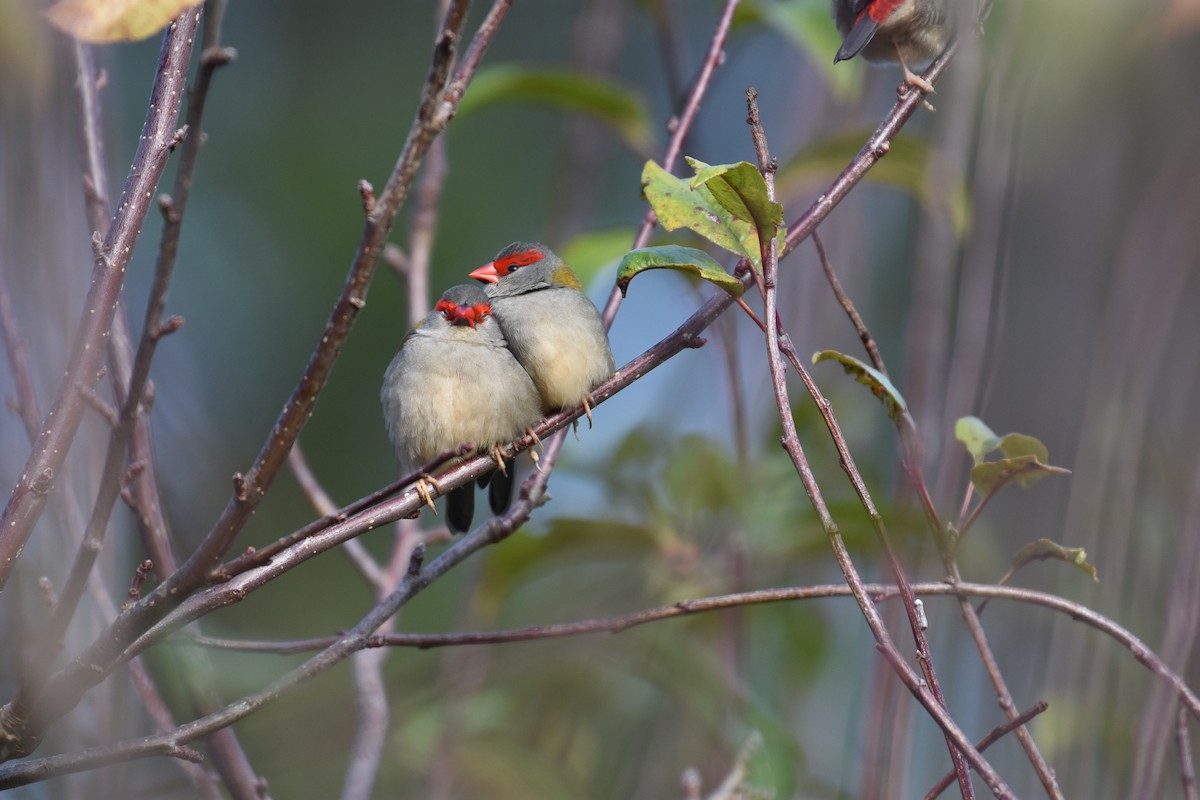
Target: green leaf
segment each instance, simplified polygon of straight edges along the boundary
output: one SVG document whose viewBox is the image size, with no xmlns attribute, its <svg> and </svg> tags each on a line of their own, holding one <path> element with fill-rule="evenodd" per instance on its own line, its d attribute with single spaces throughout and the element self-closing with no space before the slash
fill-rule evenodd
<svg viewBox="0 0 1200 800">
<path fill-rule="evenodd" d="M 720 247 L 738 256 L 750 259 L 756 269 L 762 270 L 756 227 L 752 224 L 737 218 L 717 200 L 707 186 L 698 186 L 693 190 L 689 181 L 673 176 L 653 161 L 648 161 L 643 169 L 642 178 L 643 192 L 654 210 L 660 225 L 667 231 L 687 228 Z"/>
<path fill-rule="evenodd" d="M 1099 582 L 1096 567 L 1088 562 L 1085 548 L 1068 548 L 1058 544 L 1051 540 L 1043 538 L 1027 544 L 1015 553 L 1012 560 L 1013 572 L 1036 560 L 1055 559 L 1061 560 L 1076 566 L 1091 576 L 1094 581 Z"/>
<path fill-rule="evenodd" d="M 615 83 L 591 76 L 507 65 L 482 68 L 476 75 L 461 102 L 457 114 L 461 117 L 498 103 L 521 102 L 547 105 L 567 111 L 588 114 L 608 125 L 634 152 L 644 156 L 651 152 L 654 138 L 644 103 L 639 96 Z"/>
<path fill-rule="evenodd" d="M 693 190 L 702 185 L 708 188 L 718 202 L 736 218 L 754 224 L 760 243 L 778 235 L 783 220 L 783 210 L 781 204 L 769 200 L 766 182 L 756 166 L 744 161 L 735 164 L 709 165 L 689 157 L 685 159 L 697 172 L 690 185 Z"/>
<path fill-rule="evenodd" d="M 996 449 L 1000 445 L 1001 439 L 979 418 L 972 416 L 967 416 L 959 419 L 955 426 L 955 438 L 964 444 L 966 448 L 973 458 L 976 464 L 982 463 L 984 456 Z"/>
<path fill-rule="evenodd" d="M 846 373 L 854 377 L 856 381 L 869 387 L 874 395 L 884 403 L 890 418 L 897 422 L 907 411 L 906 403 L 901 394 L 885 375 L 857 359 L 833 350 L 824 350 L 816 353 L 811 359 L 814 364 L 827 360 L 834 360 L 841 364 Z"/>
<path fill-rule="evenodd" d="M 1026 488 L 1047 475 L 1054 474 L 1069 474 L 1070 470 L 1041 463 L 1034 453 L 977 464 L 971 471 L 971 479 L 977 491 L 982 495 L 988 496 L 1014 480 Z"/>
<path fill-rule="evenodd" d="M 745 290 L 740 280 L 731 275 L 716 261 L 704 251 L 676 245 L 667 245 L 632 250 L 623 257 L 618 268 L 617 285 L 624 295 L 631 280 L 636 274 L 649 269 L 670 269 L 693 274 L 718 286 L 737 298 Z"/>
<path fill-rule="evenodd" d="M 1009 433 L 999 441 L 998 446 L 1002 453 L 1009 458 L 1015 458 L 1027 455 L 1034 455 L 1039 463 L 1045 464 L 1049 461 L 1048 450 L 1042 442 L 1034 437 L 1018 433 Z"/>
<path fill-rule="evenodd" d="M 958 239 L 962 240 L 970 228 L 971 220 L 970 196 L 964 174 L 950 165 L 941 162 L 937 153 L 926 140 L 914 136 L 901 134 L 892 140 L 888 153 L 866 173 L 865 180 L 907 191 L 932 213 L 943 213 L 948 217 Z M 830 177 L 838 175 L 872 136 L 873 131 L 863 130 L 816 141 L 803 149 L 782 165 L 776 177 L 777 190 L 780 196 L 794 195 L 810 185 L 824 185 Z"/>
</svg>

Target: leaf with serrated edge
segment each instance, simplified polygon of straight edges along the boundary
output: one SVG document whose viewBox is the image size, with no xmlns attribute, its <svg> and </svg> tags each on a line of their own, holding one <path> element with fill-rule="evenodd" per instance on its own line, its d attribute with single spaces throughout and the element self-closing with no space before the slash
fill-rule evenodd
<svg viewBox="0 0 1200 800">
<path fill-rule="evenodd" d="M 957 420 L 955 427 L 955 437 L 958 441 L 962 442 L 977 464 L 983 461 L 984 456 L 996 449 L 1001 441 L 983 421 L 974 416 L 966 416 Z"/>
<path fill-rule="evenodd" d="M 1053 559 L 1062 560 L 1079 568 L 1091 576 L 1094 581 L 1098 582 L 1098 574 L 1095 566 L 1088 562 L 1085 548 L 1067 548 L 1049 539 L 1042 538 L 1028 544 L 1018 550 L 1012 558 L 1013 572 L 1017 571 L 1030 562 L 1038 560 Z"/>
<path fill-rule="evenodd" d="M 660 225 L 669 232 L 682 227 L 687 228 L 720 247 L 740 257 L 749 258 L 756 269 L 762 270 L 756 229 L 753 224 L 738 219 L 715 198 L 706 186 L 700 186 L 693 190 L 687 181 L 672 175 L 653 161 L 647 161 L 642 172 L 643 193 L 653 209 Z"/>
<path fill-rule="evenodd" d="M 697 249 L 673 245 L 633 249 L 623 257 L 618 268 L 617 284 L 623 295 L 634 276 L 648 269 L 669 269 L 693 274 L 718 286 L 737 298 L 745 290 L 740 280 L 731 275 L 714 259 L 705 252 Z"/>
<path fill-rule="evenodd" d="M 874 395 L 884 403 L 890 418 L 894 421 L 899 419 L 907 410 L 906 402 L 901 394 L 886 376 L 859 360 L 834 350 L 824 350 L 816 353 L 811 359 L 814 364 L 827 360 L 834 360 L 841 364 L 846 373 L 854 377 L 856 381 L 869 387 Z"/>
</svg>

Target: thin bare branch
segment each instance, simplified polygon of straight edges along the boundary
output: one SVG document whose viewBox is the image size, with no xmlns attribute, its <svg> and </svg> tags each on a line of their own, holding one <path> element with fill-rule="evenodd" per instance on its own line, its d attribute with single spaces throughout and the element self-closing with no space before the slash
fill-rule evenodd
<svg viewBox="0 0 1200 800">
<path fill-rule="evenodd" d="M 95 262 L 92 280 L 72 345 L 71 353 L 48 414 L 20 478 L 0 519 L 0 589 L 3 588 L 46 503 L 47 494 L 62 467 L 83 414 L 84 403 L 76 389 L 98 373 L 125 272 L 174 141 L 178 111 L 185 92 L 187 70 L 200 15 L 198 8 L 181 13 L 167 28 L 145 122 L 116 214 L 101 242 Z"/>
</svg>

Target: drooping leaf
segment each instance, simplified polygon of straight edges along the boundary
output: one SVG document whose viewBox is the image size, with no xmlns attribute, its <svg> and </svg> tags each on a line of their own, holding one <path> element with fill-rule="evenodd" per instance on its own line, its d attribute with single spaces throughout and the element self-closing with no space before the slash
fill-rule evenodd
<svg viewBox="0 0 1200 800">
<path fill-rule="evenodd" d="M 974 416 L 966 416 L 957 420 L 955 427 L 955 438 L 964 444 L 976 464 L 981 463 L 986 455 L 994 450 L 999 446 L 1001 441 L 983 421 Z"/>
<path fill-rule="evenodd" d="M 1016 572 L 1027 564 L 1036 560 L 1055 559 L 1061 560 L 1074 565 L 1090 575 L 1093 580 L 1099 582 L 1096 567 L 1088 562 L 1085 547 L 1067 548 L 1049 539 L 1042 538 L 1028 544 L 1018 550 L 1012 558 L 1012 572 Z"/>
<path fill-rule="evenodd" d="M 970 197 L 964 175 L 958 170 L 937 161 L 938 155 L 928 142 L 918 137 L 901 134 L 892 140 L 888 153 L 866 173 L 865 180 L 907 191 L 932 213 L 943 213 L 948 217 L 957 236 L 961 240 L 969 230 L 971 221 Z M 810 184 L 823 184 L 841 172 L 870 138 L 874 131 L 862 130 L 816 141 L 797 153 L 782 166 L 776 176 L 777 189 L 781 197 L 794 194 Z"/>
<path fill-rule="evenodd" d="M 766 182 L 757 167 L 744 161 L 735 164 L 709 165 L 688 156 L 687 161 L 697 172 L 690 185 L 693 190 L 702 185 L 706 186 L 720 204 L 736 218 L 754 225 L 761 243 L 777 235 L 784 218 L 781 204 L 769 200 Z"/>
<path fill-rule="evenodd" d="M 93 43 L 106 43 L 141 40 L 150 37 L 164 28 L 182 11 L 197 4 L 197 0 L 59 0 L 44 11 L 48 20 L 60 30 L 78 39 Z"/>
<path fill-rule="evenodd" d="M 667 232 L 686 227 L 720 247 L 738 256 L 749 258 L 756 268 L 762 270 L 756 227 L 752 224 L 737 218 L 717 200 L 707 186 L 701 185 L 692 190 L 690 182 L 672 175 L 653 161 L 648 161 L 643 169 L 642 178 L 643 192 L 654 210 L 660 224 Z"/>
<path fill-rule="evenodd" d="M 1007 458 L 978 464 L 971 469 L 971 479 L 976 489 L 981 495 L 986 496 L 998 490 L 1009 483 L 1015 481 L 1026 488 L 1047 475 L 1054 474 L 1069 474 L 1070 470 L 1041 463 L 1035 454 L 1028 454 L 1011 458 Z"/>
<path fill-rule="evenodd" d="M 546 105 L 573 112 L 588 114 L 610 126 L 632 151 L 644 156 L 651 151 L 654 139 L 644 103 L 638 95 L 615 83 L 592 76 L 508 65 L 483 68 L 476 75 L 461 102 L 457 113 L 459 117 L 471 114 L 489 106 L 505 102 L 520 102 Z"/>
<path fill-rule="evenodd" d="M 869 387 L 874 395 L 884 403 L 890 417 L 894 422 L 907 412 L 906 402 L 900 393 L 887 377 L 872 367 L 855 358 L 833 350 L 824 350 L 814 354 L 811 361 L 815 364 L 827 360 L 834 360 L 841 364 L 846 373 L 854 377 L 856 381 Z"/>
<path fill-rule="evenodd" d="M 744 287 L 738 279 L 729 273 L 714 259 L 705 252 L 697 249 L 674 245 L 635 249 L 629 252 L 622 258 L 618 270 L 617 284 L 623 295 L 627 290 L 628 285 L 635 275 L 650 269 L 669 269 L 693 274 L 718 286 L 736 297 L 742 294 Z"/>
</svg>

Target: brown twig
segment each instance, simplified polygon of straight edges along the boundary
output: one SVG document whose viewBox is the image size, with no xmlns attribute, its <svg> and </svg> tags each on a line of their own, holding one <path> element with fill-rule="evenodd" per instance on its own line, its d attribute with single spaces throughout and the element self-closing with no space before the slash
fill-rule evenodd
<svg viewBox="0 0 1200 800">
<path fill-rule="evenodd" d="M 801 477 L 814 508 L 824 507 L 824 500 L 807 464 L 793 418 L 786 382 L 786 371 L 781 352 L 781 322 L 777 307 L 778 259 L 778 237 L 759 238 L 763 268 L 764 314 L 767 323 L 766 342 L 777 408 L 784 430 L 783 444 Z M 947 707 L 938 682 L 925 636 L 918 620 L 914 596 L 901 564 L 890 545 L 882 521 L 858 472 L 830 408 L 794 352 L 789 339 L 786 346 L 793 354 L 792 362 L 820 410 L 840 455 L 842 464 L 870 518 L 901 592 L 917 647 L 917 656 L 930 693 L 943 710 Z M 766 183 L 768 200 L 774 201 L 774 161 L 770 158 L 757 104 L 757 92 L 752 88 L 747 91 L 748 119 L 761 172 Z M 954 732 L 944 727 L 949 750 L 964 798 L 974 798 L 965 755 L 955 747 Z M 840 537 L 831 531 L 830 539 L 847 580 L 861 582 Z M 889 652 L 889 659 L 893 664 L 904 663 L 880 624 L 878 630 L 873 626 L 879 648 Z M 866 596 L 867 605 L 862 609 L 869 622 L 877 613 Z M 993 769 L 980 759 L 976 766 L 985 775 Z M 833 525 L 832 516 L 827 523 Z"/>
<path fill-rule="evenodd" d="M 1041 701 L 1003 724 L 996 727 L 978 742 L 977 748 L 981 753 L 1005 735 L 1015 729 L 1019 729 L 1048 708 L 1048 703 Z M 945 774 L 925 796 L 925 800 L 934 800 L 944 792 L 955 779 L 955 772 L 951 770 Z"/>
<path fill-rule="evenodd" d="M 928 491 L 921 466 L 916 427 L 906 409 L 897 423 L 902 442 L 902 465 L 916 488 L 945 567 L 952 580 L 961 580 L 951 544 L 945 538 L 941 523 Z M 960 599 L 960 611 L 976 645 L 997 695 L 998 704 L 1009 719 L 1016 718 L 1018 711 L 978 616 L 983 604 L 976 610 L 966 599 Z M 853 324 L 875 368 L 887 376 L 886 367 L 869 331 L 850 298 L 843 291 L 818 235 L 814 230 L 814 240 L 822 266 L 832 290 Z M 1055 777 L 1026 728 L 1022 726 L 1017 729 L 1017 737 L 1039 777 L 1051 798 L 1063 798 Z"/>
<path fill-rule="evenodd" d="M 1195 768 L 1191 748 L 1191 742 L 1188 727 L 1188 718 L 1187 709 L 1181 705 L 1178 711 L 1176 723 L 1176 739 L 1180 760 L 1180 776 L 1183 794 L 1186 800 L 1197 800 L 1198 794 Z"/>
<path fill-rule="evenodd" d="M 104 351 L 103 343 L 112 322 L 125 271 L 152 200 L 153 193 L 170 154 L 178 111 L 185 92 L 187 68 L 199 19 L 199 10 L 191 9 L 180 14 L 167 28 L 145 122 L 116 214 L 98 249 L 91 284 L 73 341 L 71 353 L 44 424 L 0 520 L 0 590 L 4 586 L 45 505 L 49 486 L 39 488 L 38 482 L 53 483 L 64 462 L 82 416 L 84 404 L 76 388 L 97 374 Z"/>
<path fill-rule="evenodd" d="M 865 597 L 880 600 L 899 596 L 895 584 L 836 584 L 763 590 L 689 600 L 614 617 L 571 623 L 478 633 L 365 635 L 356 638 L 369 619 L 386 615 L 394 604 L 397 609 L 420 589 L 407 581 L 397 590 L 406 593 L 402 600 L 394 594 L 347 635 L 298 642 L 278 643 L 235 642 L 208 638 L 197 640 L 201 644 L 261 652 L 288 654 L 322 648 L 324 656 L 334 646 L 353 648 L 395 646 L 426 648 L 476 645 L 535 640 L 596 633 L 614 633 L 666 619 L 741 606 L 819 598 L 853 596 L 860 590 Z M 1107 617 L 1082 605 L 1056 595 L 1025 589 L 982 584 L 930 582 L 912 584 L 913 591 L 923 596 L 989 597 L 1045 607 L 1097 630 L 1118 642 L 1149 670 L 1172 687 L 1187 712 L 1200 721 L 1200 697 L 1135 635 Z M 93 760 L 106 756 L 104 747 L 79 753 L 0 766 L 0 789 L 91 767 Z M 426 586 L 466 557 L 511 532 L 513 519 L 507 514 L 459 540 L 417 575 Z M 219 719 L 198 720 L 175 730 L 169 738 L 187 736 L 187 742 L 202 734 L 196 728 L 213 729 L 248 714 L 254 708 L 275 697 L 269 689 L 243 699 L 223 710 Z M 164 742 L 158 737 L 149 737 L 113 746 L 135 757 L 154 755 Z M 311 675 L 316 665 L 307 662 L 297 670 Z M 541 502 L 524 495 L 519 502 Z"/>
<path fill-rule="evenodd" d="M 311 411 L 358 313 L 365 304 L 365 293 L 380 251 L 407 193 L 417 166 L 433 139 L 444 129 L 511 0 L 497 0 L 472 43 L 455 78 L 447 84 L 458 31 L 465 15 L 467 0 L 457 0 L 449 8 L 436 41 L 431 71 L 416 118 L 387 186 L 366 221 L 363 236 L 346 281 L 323 334 L 297 386 L 252 467 L 236 483 L 235 492 L 213 529 L 187 561 L 137 604 L 123 614 L 68 667 L 57 674 L 59 691 L 46 692 L 32 727 L 17 719 L 14 746 L 0 753 L 10 756 L 27 748 L 39 737 L 42 728 L 74 706 L 83 692 L 106 676 L 129 643 L 205 580 L 209 570 L 230 545 L 267 490 Z"/>
<path fill-rule="evenodd" d="M 715 70 L 723 62 L 723 50 L 732 22 L 734 12 L 739 0 L 726 0 L 700 71 L 682 112 L 673 122 L 672 134 L 661 162 L 662 167 L 670 173 L 678 159 L 684 142 L 710 85 Z M 611 327 L 623 299 L 623 295 L 618 287 L 614 287 L 604 308 L 602 316 L 606 330 Z M 630 249 L 644 247 L 657 220 L 652 209 L 648 209 Z"/>
<path fill-rule="evenodd" d="M 199 17 L 198 10 L 189 10 L 178 16 L 165 33 L 149 109 L 118 212 L 102 241 L 96 231 L 97 258 L 82 320 L 73 343 L 72 354 L 55 399 L 27 462 L 27 471 L 13 492 L 3 515 L 3 529 L 0 533 L 0 585 L 1 589 L 44 506 L 50 485 L 39 488 L 37 480 L 52 484 L 78 427 L 85 401 L 77 387 L 87 384 L 86 378 L 97 374 L 103 347 L 116 308 L 125 268 L 150 205 L 150 198 L 169 157 L 176 118 L 186 79 L 186 72 Z M 40 732 L 26 729 L 43 670 L 28 671 L 16 699 L 0 712 L 3 735 L 0 757 L 9 758 L 30 752 L 40 739 Z M 52 656 L 82 592 L 99 541 L 94 534 L 84 536 L 85 545 L 73 566 L 49 629 L 44 633 L 40 652 Z M 94 67 L 89 60 L 80 60 L 82 96 L 95 91 Z M 120 486 L 124 452 L 111 477 Z"/>
</svg>

